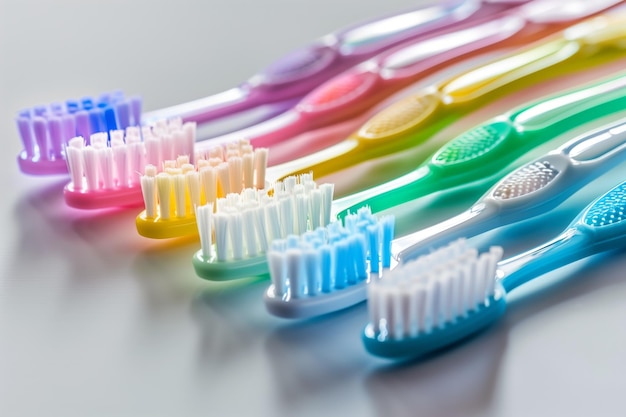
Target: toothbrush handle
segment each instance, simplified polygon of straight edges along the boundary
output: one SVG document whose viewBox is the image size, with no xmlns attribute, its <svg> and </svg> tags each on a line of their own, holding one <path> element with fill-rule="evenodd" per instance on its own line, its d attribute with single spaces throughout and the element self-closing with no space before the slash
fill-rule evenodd
<svg viewBox="0 0 626 417">
<path fill-rule="evenodd" d="M 308 46 L 299 49 L 278 60 L 236 88 L 182 105 L 170 107 L 149 114 L 147 121 L 181 115 L 185 121 L 205 122 L 250 109 L 260 104 L 277 103 L 296 98 L 300 98 L 323 82 L 358 63 L 402 42 L 420 37 L 444 28 L 453 27 L 460 22 L 476 20 L 514 6 L 503 4 L 483 4 L 475 0 L 449 0 L 443 3 L 424 7 L 374 20 L 327 35 Z"/>
<path fill-rule="evenodd" d="M 559 268 L 573 262 L 611 248 L 611 241 L 594 242 L 593 232 L 589 229 L 578 225 L 569 228 L 555 239 L 521 254 L 498 263 L 498 269 L 502 274 L 502 283 L 507 293 L 527 282 L 545 273 Z"/>
<path fill-rule="evenodd" d="M 498 226 L 497 216 L 499 208 L 496 202 L 492 200 L 474 205 L 473 207 L 460 214 L 435 225 L 396 239 L 392 242 L 392 253 L 395 259 L 402 263 L 427 253 L 452 241 L 459 238 L 468 238 L 479 234 Z"/>
<path fill-rule="evenodd" d="M 354 213 L 360 208 L 364 206 L 370 207 L 372 213 L 376 213 L 437 191 L 439 187 L 435 177 L 426 165 L 410 173 L 388 182 L 339 199 L 333 202 L 333 209 L 339 218 L 343 218 L 349 213 Z"/>
</svg>

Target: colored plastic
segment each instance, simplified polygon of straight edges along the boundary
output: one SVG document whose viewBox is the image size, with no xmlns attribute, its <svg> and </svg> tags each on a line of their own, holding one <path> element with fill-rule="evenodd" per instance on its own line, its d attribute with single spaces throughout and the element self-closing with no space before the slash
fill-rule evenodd
<svg viewBox="0 0 626 417">
<path fill-rule="evenodd" d="M 509 165 L 526 152 L 550 140 L 567 131 L 607 115 L 620 112 L 626 107 L 626 73 L 598 83 L 561 94 L 514 110 L 464 133 L 441 148 L 426 162 L 410 173 L 386 183 L 335 201 L 334 208 L 341 217 L 366 205 L 375 213 L 423 196 L 444 190 L 475 184 L 482 180 L 481 190 L 485 190 L 513 168 Z"/>
<path fill-rule="evenodd" d="M 340 74 L 319 86 L 301 100 L 295 107 L 279 117 L 215 140 L 228 140 L 232 137 L 247 137 L 254 146 L 272 147 L 282 142 L 289 142 L 298 135 L 359 117 L 398 91 L 460 60 L 495 50 L 522 46 L 552 34 L 580 20 L 613 6 L 616 2 L 596 2 L 580 1 L 577 6 L 570 3 L 571 8 L 563 8 L 552 0 L 535 0 L 521 6 L 512 8 L 488 18 L 456 26 L 454 30 L 423 40 L 410 43 L 406 42 Z M 295 159 L 332 145 L 348 135 L 326 135 L 312 136 L 303 146 L 292 146 L 289 159 Z M 287 162 L 283 157 L 279 162 Z M 275 163 L 271 159 L 270 166 Z"/>
<path fill-rule="evenodd" d="M 496 297 L 488 299 L 478 310 L 446 322 L 444 326 L 433 331 L 399 339 L 389 339 L 385 335 L 375 332 L 371 323 L 366 326 L 362 334 L 362 340 L 368 352 L 381 357 L 399 359 L 418 358 L 460 341 L 497 321 L 504 314 L 506 294 L 534 278 L 573 262 L 601 252 L 626 247 L 626 181 L 617 186 L 594 201 L 557 237 L 544 244 L 506 260 L 498 262 L 496 289 Z"/>
<path fill-rule="evenodd" d="M 543 214 L 555 208 L 577 191 L 606 172 L 626 162 L 626 118 L 570 140 L 559 148 L 544 155 L 510 173 L 496 184 L 468 210 L 441 223 L 395 240 L 393 244 L 393 251 L 398 261 L 404 262 L 430 252 L 456 239 L 463 237 L 468 238 L 498 227 L 511 224 Z"/>
<path fill-rule="evenodd" d="M 428 141 L 435 133 L 479 107 L 501 96 L 550 78 L 561 76 L 565 73 L 584 69 L 623 57 L 622 41 L 626 34 L 626 12 L 609 17 L 605 16 L 596 17 L 569 28 L 559 34 L 525 49 L 465 72 L 448 80 L 426 88 L 422 92 L 395 103 L 372 118 L 357 132 L 347 139 L 317 153 L 271 168 L 267 176 L 279 178 L 304 172 L 312 172 L 318 178 L 368 160 L 410 148 L 427 147 Z M 417 155 L 418 162 L 424 159 Z M 428 156 L 425 152 L 423 158 Z"/>
<path fill-rule="evenodd" d="M 115 121 L 111 112 L 106 117 L 100 104 L 104 101 L 113 103 L 120 98 L 120 93 L 104 94 L 97 99 L 87 97 L 79 101 L 71 100 L 65 105 L 38 106 L 20 113 L 17 119 L 18 128 L 24 147 L 18 158 L 18 165 L 24 173 L 39 175 L 61 174 L 66 172 L 61 149 L 49 149 L 46 143 L 50 140 L 42 134 L 33 139 L 32 117 L 40 116 L 62 117 L 76 113 L 75 129 L 68 127 L 61 141 L 62 145 L 75 136 L 81 136 L 87 140 L 91 134 L 139 124 L 152 124 L 159 120 L 180 117 L 186 122 L 207 122 L 238 115 L 231 125 L 235 129 L 255 124 L 284 112 L 315 87 L 351 67 L 403 42 L 429 36 L 440 30 L 452 30 L 456 25 L 482 19 L 527 1 L 491 1 L 486 3 L 476 0 L 448 0 L 367 22 L 324 36 L 311 44 L 284 57 L 236 88 L 198 100 L 142 114 L 139 100 L 134 100 L 112 106 L 116 114 Z"/>
</svg>

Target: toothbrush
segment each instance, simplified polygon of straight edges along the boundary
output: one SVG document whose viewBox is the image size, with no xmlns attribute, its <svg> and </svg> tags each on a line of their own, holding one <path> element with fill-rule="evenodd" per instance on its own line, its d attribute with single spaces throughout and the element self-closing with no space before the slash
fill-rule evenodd
<svg viewBox="0 0 626 417">
<path fill-rule="evenodd" d="M 22 110 L 16 118 L 17 128 L 24 147 L 17 159 L 20 170 L 25 173 L 35 175 L 51 175 L 67 173 L 68 169 L 64 156 L 64 148 L 71 138 L 80 136 L 89 140 L 92 133 L 105 132 L 113 130 L 124 130 L 130 126 L 135 126 L 140 123 L 142 102 L 139 97 L 125 98 L 122 92 L 117 91 L 110 93 L 105 93 L 96 98 L 90 97 L 84 97 L 79 100 L 67 100 L 65 104 L 58 103 L 36 106 L 31 109 Z"/>
<path fill-rule="evenodd" d="M 415 182 L 412 190 L 404 190 L 395 194 L 396 198 L 407 200 L 419 194 L 461 185 L 465 182 L 477 181 L 484 177 L 486 182 L 501 177 L 507 162 L 513 160 L 527 149 L 573 127 L 573 119 L 578 124 L 623 108 L 626 103 L 626 76 L 591 88 L 583 89 L 572 94 L 545 101 L 541 105 L 529 106 L 519 113 L 525 124 L 509 126 L 505 129 L 492 128 L 491 138 L 508 138 L 503 142 L 492 141 L 484 144 L 484 136 L 467 134 L 445 146 L 445 155 L 455 155 L 455 160 L 437 170 L 438 176 Z M 548 173 L 542 168 L 543 173 L 548 178 L 540 177 L 536 192 L 516 199 L 512 198 L 496 207 L 502 207 L 502 217 L 488 218 L 489 214 L 494 214 L 496 208 L 486 208 L 483 200 L 466 213 L 435 227 L 393 240 L 390 245 L 395 260 L 402 260 L 433 247 L 427 240 L 446 227 L 450 227 L 450 233 L 463 235 L 463 224 L 476 226 L 469 233 L 474 233 L 505 221 L 514 221 L 523 217 L 535 215 L 565 199 L 572 188 L 585 182 L 613 167 L 625 158 L 624 125 L 618 124 L 571 141 L 554 154 L 544 158 L 553 163 L 556 170 Z M 365 299 L 358 299 L 356 295 L 342 302 L 335 302 L 332 297 L 315 290 L 294 300 L 284 288 L 289 286 L 284 284 L 273 284 L 266 293 L 265 300 L 269 311 L 282 317 L 295 318 L 309 317 L 342 309 Z M 500 194 L 520 180 L 520 172 L 504 179 L 495 188 Z M 364 208 L 371 212 L 376 211 L 365 202 L 340 213 L 340 217 L 347 217 Z M 296 268 L 292 274 L 296 282 L 306 281 L 311 272 Z M 383 193 L 370 200 L 377 204 L 388 203 Z M 525 134 L 497 137 L 494 132 L 514 132 Z M 318 270 L 314 273 L 321 277 L 326 277 L 329 272 Z M 332 203 L 335 209 L 342 204 L 342 198 Z M 563 187 L 562 194 L 553 191 L 559 184 Z M 469 154 L 467 159 L 458 156 L 459 152 Z M 480 227 L 479 219 L 486 219 L 484 227 Z M 531 164 L 531 168 L 526 168 L 521 172 L 532 171 L 535 166 Z M 302 307 L 302 303 L 316 307 Z M 614 92 L 622 88 L 621 95 Z M 568 155 L 572 163 L 567 165 Z M 556 169 L 562 172 L 559 178 Z"/>
<path fill-rule="evenodd" d="M 197 197 L 205 203 L 207 196 L 206 187 L 210 187 L 207 175 L 213 174 L 213 178 L 217 181 L 217 172 L 232 176 L 232 189 L 245 185 L 252 185 L 256 175 L 264 184 L 266 149 L 252 149 L 247 140 L 215 146 L 207 152 L 194 152 L 195 122 L 183 123 L 180 118 L 159 123 L 153 128 L 127 127 L 125 138 L 122 131 L 111 131 L 111 143 L 107 143 L 107 133 L 92 134 L 90 145 L 85 145 L 81 136 L 70 140 L 67 153 L 71 180 L 63 190 L 66 203 L 71 207 L 82 209 L 100 209 L 104 208 L 145 206 L 149 213 L 154 213 L 158 189 L 149 185 L 157 180 L 162 187 L 169 186 L 171 192 L 160 194 L 161 202 L 171 207 L 174 219 L 186 218 L 189 208 L 179 201 L 198 203 Z M 164 220 L 170 217 L 169 210 L 163 209 L 161 215 Z M 218 191 L 222 192 L 226 183 L 222 180 Z M 202 186 L 200 194 L 193 185 Z M 145 172 L 146 176 L 140 176 L 139 172 Z M 202 173 L 209 169 L 211 173 Z"/>
<path fill-rule="evenodd" d="M 209 280 L 220 281 L 267 274 L 266 253 L 276 240 L 302 234 L 328 226 L 331 221 L 330 211 L 333 189 L 333 184 L 322 184 L 318 187 L 309 173 L 298 177 L 287 177 L 284 182 L 278 182 L 273 185 L 270 193 L 247 189 L 239 194 L 232 194 L 218 200 L 214 211 L 214 206 L 210 204 L 197 207 L 198 230 L 202 249 L 193 256 L 193 265 L 198 276 Z"/>
<path fill-rule="evenodd" d="M 498 262 L 503 252 L 501 247 L 492 247 L 489 252 L 478 255 L 475 249 L 467 248 L 462 240 L 434 253 L 400 265 L 368 288 L 368 303 L 370 322 L 363 331 L 362 339 L 368 352 L 378 356 L 397 359 L 417 358 L 434 352 L 468 337 L 495 322 L 504 314 L 506 307 L 506 295 L 521 285 L 536 277 L 570 263 L 598 253 L 626 246 L 626 183 L 621 183 L 588 205 L 560 235 L 548 242 L 514 257 Z"/>
<path fill-rule="evenodd" d="M 598 83 L 561 94 L 524 106 L 501 115 L 462 134 L 442 147 L 427 161 L 411 172 L 394 180 L 335 201 L 334 208 L 340 218 L 362 206 L 368 206 L 375 213 L 394 207 L 410 200 L 448 189 L 481 183 L 483 191 L 509 172 L 511 168 L 507 166 L 534 147 L 552 140 L 567 131 L 599 118 L 622 111 L 626 106 L 626 73 L 616 77 L 605 79 Z"/>
<path fill-rule="evenodd" d="M 559 35 L 505 57 L 480 66 L 448 80 L 426 88 L 422 92 L 399 101 L 377 114 L 350 137 L 321 151 L 296 160 L 272 167 L 268 175 L 279 178 L 304 172 L 312 172 L 318 178 L 367 160 L 409 148 L 420 146 L 429 147 L 428 139 L 443 128 L 479 106 L 501 95 L 548 78 L 624 57 L 623 47 L 626 34 L 626 12 L 610 16 L 599 16 L 568 28 Z"/>
<path fill-rule="evenodd" d="M 393 94 L 449 65 L 466 58 L 494 50 L 521 46 L 540 39 L 565 28 L 577 21 L 615 5 L 618 1 L 590 2 L 581 0 L 578 5 L 570 3 L 568 8 L 563 8 L 562 3 L 551 0 L 535 0 L 518 7 L 512 8 L 489 18 L 456 27 L 454 32 L 449 32 L 416 42 L 402 44 L 348 70 L 319 86 L 301 100 L 296 106 L 277 117 L 243 130 L 219 137 L 213 140 L 229 140 L 233 137 L 246 137 L 256 147 L 272 147 L 284 142 L 292 142 L 292 138 L 305 132 L 335 125 L 348 120 L 357 119 Z M 307 141 L 306 146 L 291 146 L 288 156 L 291 160 L 332 145 L 358 128 L 358 123 L 351 131 L 337 130 L 336 134 L 317 135 Z M 272 151 L 270 165 L 287 162 L 285 158 Z"/>
<path fill-rule="evenodd" d="M 391 267 L 391 256 L 390 247 L 394 232 L 394 216 L 385 216 L 377 220 L 366 207 L 355 213 L 345 218 L 343 229 L 337 221 L 321 233 L 311 232 L 298 238 L 275 241 L 267 255 L 272 283 L 265 293 L 264 299 L 267 310 L 274 315 L 285 318 L 307 318 L 331 313 L 358 304 L 366 298 L 367 283 L 378 278 L 380 273 Z"/>
<path fill-rule="evenodd" d="M 493 229 L 543 214 L 556 207 L 578 190 L 601 175 L 626 161 L 626 118 L 573 139 L 551 152 L 530 162 L 507 175 L 496 184 L 467 211 L 438 224 L 395 240 L 391 246 L 397 260 L 402 263 L 428 253 L 458 238 L 468 238 Z"/>
<path fill-rule="evenodd" d="M 366 207 L 348 216 L 342 222 L 318 219 L 319 214 L 328 213 L 332 186 L 326 183 L 327 188 L 320 191 L 322 203 L 316 203 L 312 194 L 301 192 L 267 202 L 253 198 L 253 204 L 242 204 L 236 209 L 218 209 L 214 215 L 212 205 L 198 207 L 198 223 L 202 248 L 194 255 L 192 262 L 197 275 L 202 278 L 213 281 L 235 280 L 250 276 L 263 276 L 269 273 L 273 283 L 266 293 L 266 306 L 272 314 L 290 318 L 314 316 L 346 308 L 365 299 L 367 281 L 391 264 L 390 247 L 394 229 L 394 217 L 389 215 L 378 220 Z M 327 209 L 306 211 L 307 205 Z"/>
<path fill-rule="evenodd" d="M 167 121 L 160 121 L 153 127 L 128 126 L 125 130 L 112 130 L 108 134 L 103 132 L 91 134 L 88 144 L 83 137 L 75 137 L 69 141 L 65 151 L 71 180 L 64 188 L 64 197 L 67 204 L 71 207 L 83 209 L 95 209 L 122 206 L 134 206 L 143 203 L 138 172 L 143 171 L 147 163 L 159 168 L 163 165 L 162 161 L 174 159 L 180 156 L 187 156 L 187 163 L 194 155 L 194 145 L 196 133 L 195 123 L 191 122 L 184 123 L 178 118 Z"/>
<path fill-rule="evenodd" d="M 252 117 L 238 118 L 253 124 L 281 113 L 290 108 L 301 98 L 315 87 L 339 73 L 387 49 L 406 41 L 426 37 L 441 30 L 453 30 L 457 24 L 482 19 L 526 1 L 510 1 L 449 0 L 444 2 L 385 17 L 358 25 L 324 36 L 310 45 L 286 56 L 251 78 L 240 86 L 212 96 L 141 115 L 140 102 L 137 98 L 106 107 L 105 116 L 99 111 L 102 100 L 95 105 L 92 99 L 87 98 L 83 104 L 70 99 L 66 104 L 55 103 L 21 111 L 17 119 L 18 130 L 25 149 L 18 155 L 18 164 L 22 172 L 35 175 L 53 175 L 67 172 L 63 156 L 63 146 L 70 139 L 76 136 L 87 138 L 93 133 L 118 129 L 141 123 L 149 125 L 158 120 L 180 117 L 185 121 L 206 122 L 229 116 L 240 116 L 253 111 Z"/>
</svg>

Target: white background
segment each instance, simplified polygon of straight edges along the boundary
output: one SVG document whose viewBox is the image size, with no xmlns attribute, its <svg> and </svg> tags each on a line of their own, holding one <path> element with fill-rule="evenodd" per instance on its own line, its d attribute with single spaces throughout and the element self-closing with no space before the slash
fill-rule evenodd
<svg viewBox="0 0 626 417">
<path fill-rule="evenodd" d="M 186 101 L 231 88 L 283 54 L 339 27 L 421 3 L 407 0 L 371 1 L 289 0 L 69 1 L 0 0 L 0 128 L 3 142 L 0 253 L 0 416 L 194 416 L 199 415 L 320 416 L 623 416 L 626 327 L 626 251 L 610 257 L 595 257 L 549 274 L 513 296 L 505 320 L 467 343 L 427 361 L 396 366 L 368 355 L 360 343 L 360 332 L 368 317 L 364 305 L 315 321 L 292 323 L 268 316 L 261 301 L 266 281 L 251 280 L 230 284 L 215 284 L 196 279 L 189 260 L 199 242 L 158 242 L 137 237 L 133 223 L 137 210 L 82 212 L 65 207 L 61 190 L 67 179 L 21 176 L 14 158 L 21 149 L 12 117 L 24 107 L 122 88 L 127 94 L 142 94 L 147 111 Z M 534 222 L 514 229 L 506 254 L 545 240 L 566 225 L 574 212 L 565 210 L 550 223 Z M 595 184 L 603 191 L 625 175 L 623 166 Z M 496 104 L 479 114 L 480 120 L 504 110 Z M 598 192 L 590 189 L 579 195 L 579 206 Z M 537 95 L 537 90 L 518 97 L 519 102 Z M 477 121 L 458 125 L 457 132 Z M 554 83 L 541 88 L 546 94 Z"/>
</svg>

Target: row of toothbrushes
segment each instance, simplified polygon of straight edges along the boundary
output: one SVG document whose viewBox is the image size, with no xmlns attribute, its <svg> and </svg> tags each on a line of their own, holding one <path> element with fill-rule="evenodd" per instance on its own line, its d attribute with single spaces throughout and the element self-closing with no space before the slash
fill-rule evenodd
<svg viewBox="0 0 626 417">
<path fill-rule="evenodd" d="M 375 115 L 353 134 L 320 151 L 270 168 L 267 175 L 271 181 L 312 171 L 317 178 L 374 158 L 408 149 L 424 148 L 418 159 L 424 160 L 433 150 L 432 136 L 470 111 L 495 100 L 504 94 L 575 69 L 583 69 L 622 57 L 621 41 L 624 17 L 619 14 L 612 18 L 600 17 L 569 28 L 560 34 L 504 57 L 484 64 L 423 89 L 418 93 L 396 103 Z M 68 155 L 64 155 L 68 161 L 72 180 L 65 190 L 66 202 L 73 207 L 87 209 L 136 205 L 142 203 L 138 192 L 136 171 L 143 172 L 143 162 L 125 169 L 133 178 L 117 178 L 116 173 L 109 182 L 81 180 L 83 174 L 103 170 L 93 164 L 101 163 L 100 159 L 86 158 L 73 164 Z M 429 44 L 449 45 L 450 33 L 378 57 L 378 74 L 362 71 L 361 79 L 397 80 L 405 80 L 423 73 L 419 68 L 437 68 L 436 61 L 448 62 L 445 57 L 454 57 L 458 50 L 435 51 L 425 55 L 422 48 L 417 56 L 415 46 L 425 47 Z M 533 23 L 537 13 L 531 6 L 543 4 L 546 0 L 524 4 L 523 9 L 507 12 L 503 19 L 473 26 L 467 30 L 481 35 L 472 37 L 462 32 L 458 39 L 473 39 L 488 46 L 494 46 L 492 35 L 502 39 L 501 24 L 513 28 L 510 34 L 519 41 L 528 41 L 527 30 L 534 35 L 539 31 L 543 34 L 549 30 L 534 27 L 556 29 L 564 24 Z M 194 150 L 190 150 L 189 140 L 196 141 L 195 130 L 188 121 L 184 126 L 184 136 L 188 141 L 182 149 L 174 143 L 166 146 L 183 155 L 209 151 L 218 144 L 236 141 L 243 137 L 248 138 L 253 146 L 268 144 L 272 150 L 268 164 L 277 148 L 271 143 L 257 141 L 261 136 L 248 132 L 238 132 L 230 136 L 196 143 Z M 302 109 L 312 110 L 306 98 L 298 105 L 299 116 L 289 113 L 282 117 L 254 127 L 261 132 L 272 126 L 278 129 L 264 135 L 272 136 L 283 131 L 282 120 L 291 119 L 301 129 L 308 128 L 300 122 L 311 119 L 303 116 Z M 307 145 L 294 148 L 290 139 L 278 145 L 290 148 L 292 156 L 320 145 L 319 138 L 335 141 L 345 132 L 328 132 L 328 125 L 318 138 L 307 131 Z M 145 162 L 158 168 L 169 158 L 168 153 L 149 150 L 160 146 L 157 141 L 151 140 L 146 146 Z M 328 100 L 323 103 L 314 97 L 333 95 L 324 92 L 345 81 L 346 77 L 353 80 L 355 75 L 346 73 L 310 94 L 311 100 L 329 109 Z M 89 146 L 89 137 L 66 144 L 64 153 L 77 154 L 74 149 L 91 152 L 83 147 Z M 347 101 L 344 114 L 364 100 L 360 93 L 351 99 L 344 94 L 335 98 L 340 101 Z M 168 237 L 163 233 L 153 236 L 141 226 L 146 222 L 138 221 L 139 233 L 149 237 Z M 108 132 L 106 145 L 112 147 L 120 143 L 120 137 L 112 137 Z M 470 40 L 468 44 L 460 42 L 462 49 L 477 51 L 477 44 Z M 147 135 L 131 133 L 132 140 L 155 137 L 148 128 Z M 386 83 L 380 91 L 394 91 L 393 87 Z M 317 120 L 329 120 L 328 114 L 320 114 Z M 397 171 L 410 171 L 413 167 L 396 167 Z M 285 130 L 284 136 L 294 132 L 292 127 Z M 397 76 L 391 78 L 388 73 L 393 68 Z M 30 162 L 37 163 L 48 163 L 41 158 Z M 121 201 L 118 195 L 129 196 L 127 201 Z M 98 139 L 95 144 L 101 148 L 104 141 Z M 585 9 L 576 19 L 591 12 Z M 374 94 L 372 89 L 369 94 L 380 98 L 383 93 Z M 382 175 L 377 178 L 382 182 L 388 178 Z M 353 86 L 352 92 L 362 90 Z M 398 67 L 398 60 L 406 65 Z M 121 166 L 125 163 L 119 160 L 116 164 Z M 181 141 L 174 137 L 169 142 Z M 489 31 L 484 25 L 491 25 Z"/>
<path fill-rule="evenodd" d="M 514 47 L 546 36 L 590 15 L 614 6 L 616 2 L 599 2 L 565 10 L 556 2 L 535 0 L 521 4 L 458 1 L 435 7 L 449 24 L 445 31 L 434 31 L 432 26 L 422 25 L 411 42 L 379 55 L 321 86 L 280 117 L 238 132 L 196 144 L 196 124 L 177 118 L 167 123 L 144 117 L 150 126 L 126 128 L 126 133 L 110 127 L 122 127 L 110 106 L 94 113 L 92 130 L 107 125 L 107 132 L 65 141 L 59 132 L 71 132 L 71 110 L 62 115 L 57 105 L 49 118 L 44 111 L 21 114 L 18 122 L 26 149 L 18 158 L 24 171 L 68 160 L 71 181 L 65 189 L 67 203 L 80 209 L 145 204 L 145 210 L 137 217 L 137 228 L 143 236 L 162 238 L 199 233 L 202 249 L 192 258 L 197 274 L 206 279 L 223 280 L 270 272 L 273 281 L 265 296 L 269 312 L 286 317 L 308 317 L 335 311 L 365 300 L 367 281 L 378 282 L 381 271 L 450 239 L 438 231 L 415 243 L 410 236 L 393 240 L 393 217 L 375 218 L 371 213 L 393 208 L 405 200 L 482 180 L 482 191 L 516 167 L 516 157 L 564 132 L 625 108 L 626 75 L 513 110 L 453 140 L 410 173 L 365 191 L 332 202 L 332 185 L 316 186 L 308 172 L 322 176 L 384 154 L 424 146 L 422 162 L 431 154 L 430 136 L 477 106 L 549 77 L 623 58 L 625 17 L 619 14 L 591 19 L 531 46 L 435 84 L 377 114 L 346 139 L 339 142 L 365 117 L 371 116 L 383 100 L 441 67 L 491 48 Z M 431 294 L 404 296 L 384 285 L 371 285 L 373 326 L 367 331 L 366 346 L 374 353 L 385 355 L 387 347 L 455 320 L 450 307 Z M 620 161 L 623 125 L 615 125 L 581 139 L 558 153 L 594 168 L 575 178 L 582 183 Z M 486 200 L 530 204 L 526 199 L 567 171 L 548 156 L 508 178 Z M 234 100 L 222 108 L 213 100 L 200 117 L 199 101 L 189 113 L 160 113 L 203 123 L 228 109 L 248 109 L 259 96 L 249 85 L 239 89 L 241 106 Z M 320 140 L 325 150 L 265 170 L 275 150 L 291 148 L 293 135 Z M 446 223 L 451 235 L 469 236 L 494 226 L 481 218 L 494 214 L 494 207 L 483 211 L 476 209 Z M 429 300 L 427 324 L 422 328 L 404 322 L 381 313 L 413 314 L 423 300 L 410 305 L 408 298 Z M 486 303 L 467 306 L 490 305 L 503 298 L 499 287 L 482 278 Z M 486 261 L 480 258 L 480 267 L 497 263 L 497 248 Z M 274 103 L 285 97 L 278 89 L 271 96 Z M 543 200 L 533 214 L 551 208 Z M 343 218 L 343 224 L 331 220 L 331 211 Z M 325 51 L 315 57 L 315 63 L 324 62 Z M 382 283 L 394 282 L 393 275 L 383 276 Z M 277 160 L 294 158 L 285 151 Z M 447 252 L 469 252 L 456 246 Z M 455 307 L 459 317 L 466 313 Z"/>
<path fill-rule="evenodd" d="M 17 119 L 24 149 L 17 158 L 23 172 L 36 174 L 57 173 L 67 169 L 63 157 L 65 144 L 76 134 L 88 141 L 91 133 L 125 127 L 130 123 L 152 124 L 161 119 L 181 117 L 185 121 L 196 121 L 203 125 L 221 115 L 237 115 L 238 110 L 274 103 L 281 98 L 300 99 L 289 111 L 262 124 L 201 143 L 210 148 L 215 141 L 246 138 L 256 147 L 274 147 L 272 154 L 279 155 L 270 165 L 292 159 L 336 143 L 356 130 L 379 104 L 394 93 L 457 61 L 488 52 L 521 46 L 545 37 L 588 17 L 614 7 L 620 1 L 606 0 L 591 3 L 580 1 L 573 7 L 564 9 L 557 0 L 516 1 L 512 2 L 458 0 L 392 17 L 324 38 L 317 47 L 296 54 L 302 61 L 287 58 L 239 88 L 236 93 L 229 93 L 139 116 L 137 112 L 138 106 L 133 106 L 132 118 L 128 118 L 128 104 L 116 95 L 114 99 L 86 100 L 82 110 L 71 100 L 64 110 L 62 105 L 41 106 L 21 112 Z M 471 100 L 474 107 L 483 94 L 502 89 L 505 76 L 507 88 L 520 88 L 538 80 L 527 78 L 528 73 L 540 72 L 539 79 L 546 76 L 544 70 L 567 71 L 569 67 L 584 66 L 588 54 L 596 54 L 584 47 L 592 27 L 577 33 L 563 34 L 561 42 L 555 41 L 519 57 L 520 65 L 512 57 L 488 79 L 479 80 L 485 87 L 465 85 L 474 76 L 474 72 L 434 87 L 446 97 L 454 98 L 454 103 L 442 103 L 434 94 L 428 94 L 383 119 L 356 134 L 352 141 L 332 151 L 353 150 L 355 140 L 360 144 L 376 142 L 372 147 L 359 146 L 358 152 L 383 153 L 381 143 L 389 143 L 390 150 L 399 150 L 404 142 L 418 140 L 402 134 L 398 121 L 410 111 L 419 113 L 429 126 L 435 121 L 427 117 L 441 106 L 453 108 L 462 114 L 468 110 L 461 104 Z M 585 49 L 571 57 L 562 51 L 573 36 Z M 293 150 L 294 136 L 306 135 L 306 145 Z M 304 161 L 295 168 L 306 173 L 310 162 Z M 507 84 L 524 77 L 526 81 L 516 87 Z M 328 61 L 314 54 L 312 50 L 329 57 Z M 303 58 L 315 59 L 315 68 Z M 64 129 L 56 129 L 62 118 Z M 393 22 L 405 22 L 394 28 Z M 371 29 L 373 39 L 366 38 Z M 314 168 L 322 171 L 326 165 Z M 289 73 L 287 78 L 279 69 Z M 465 88 L 459 92 L 457 84 Z M 336 77 L 339 72 L 353 66 Z"/>
</svg>

